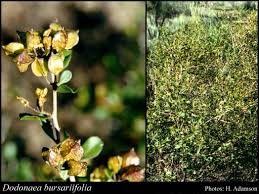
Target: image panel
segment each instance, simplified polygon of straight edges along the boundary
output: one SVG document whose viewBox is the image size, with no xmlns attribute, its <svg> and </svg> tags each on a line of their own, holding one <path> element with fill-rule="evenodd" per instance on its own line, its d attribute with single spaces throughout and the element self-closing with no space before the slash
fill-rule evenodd
<svg viewBox="0 0 259 194">
<path fill-rule="evenodd" d="M 146 181 L 190 182 L 219 181 L 246 181 L 253 182 L 258 180 L 257 138 L 258 122 L 258 38 L 258 3 L 254 1 L 235 1 L 231 2 L 223 1 L 190 1 L 186 2 L 180 1 L 147 1 L 147 27 L 146 31 L 147 39 L 146 80 L 146 101 L 147 107 L 146 120 L 147 124 L 146 133 Z"/>
<path fill-rule="evenodd" d="M 144 181 L 145 165 L 145 23 L 145 2 L 95 2 L 73 1 L 5 2 L 1 1 L 2 22 L 1 31 L 1 113 L 1 181 L 19 181 L 40 182 L 44 181 L 97 182 L 119 182 L 123 181 L 136 182 Z"/>
</svg>

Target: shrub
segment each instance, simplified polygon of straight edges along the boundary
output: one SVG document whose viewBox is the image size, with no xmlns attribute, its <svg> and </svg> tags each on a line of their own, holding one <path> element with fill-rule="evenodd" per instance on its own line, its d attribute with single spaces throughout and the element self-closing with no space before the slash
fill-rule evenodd
<svg viewBox="0 0 259 194">
<path fill-rule="evenodd" d="M 170 33 L 170 29 L 163 29 L 159 38 L 150 49 L 147 58 L 147 168 L 147 181 L 256 181 L 257 167 L 257 141 L 256 137 L 257 127 L 257 105 L 258 101 L 257 86 L 257 11 L 250 11 L 246 16 L 238 21 L 221 20 L 211 23 L 200 18 L 192 21 L 174 33 Z"/>
</svg>

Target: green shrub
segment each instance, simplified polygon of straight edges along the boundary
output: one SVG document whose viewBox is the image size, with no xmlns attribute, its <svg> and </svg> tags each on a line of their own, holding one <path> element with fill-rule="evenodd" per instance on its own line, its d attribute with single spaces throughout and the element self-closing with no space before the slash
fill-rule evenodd
<svg viewBox="0 0 259 194">
<path fill-rule="evenodd" d="M 147 66 L 147 181 L 224 181 L 228 180 L 239 181 L 256 181 L 257 167 L 257 141 L 256 137 L 257 127 L 257 105 L 258 101 L 257 84 L 257 11 L 251 11 L 247 16 L 237 21 L 222 20 L 212 23 L 200 19 L 192 20 L 187 25 L 172 34 L 169 29 L 164 29 L 158 40 L 153 44 L 148 53 Z"/>
</svg>

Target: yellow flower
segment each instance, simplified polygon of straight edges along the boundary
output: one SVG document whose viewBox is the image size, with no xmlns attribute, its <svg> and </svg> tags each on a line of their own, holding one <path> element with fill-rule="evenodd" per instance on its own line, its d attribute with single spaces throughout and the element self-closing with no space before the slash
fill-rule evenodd
<svg viewBox="0 0 259 194">
<path fill-rule="evenodd" d="M 43 76 L 47 76 L 48 71 L 47 70 L 44 64 L 44 60 L 43 58 L 39 59 L 41 58 L 36 58 L 32 64 L 31 66 L 33 74 L 38 77 Z"/>
<path fill-rule="evenodd" d="M 8 56 L 15 53 L 16 52 L 20 50 L 23 50 L 24 49 L 24 45 L 20 43 L 16 42 L 12 42 L 8 44 L 9 45 L 3 46 L 2 47 L 4 50 L 6 55 L 8 55 Z"/>
<path fill-rule="evenodd" d="M 78 36 L 79 31 L 70 31 L 69 33 L 68 31 L 67 37 L 67 41 L 65 49 L 69 49 L 73 48 L 77 43 L 78 45 L 79 39 L 79 34 Z"/>
<path fill-rule="evenodd" d="M 48 61 L 48 65 L 49 71 L 56 75 L 57 75 L 63 70 L 64 66 L 63 62 L 63 58 L 57 54 L 52 54 Z"/>
<path fill-rule="evenodd" d="M 29 101 L 22 97 L 16 96 L 16 99 L 20 101 L 21 103 L 21 105 L 22 103 L 24 107 L 30 106 L 29 105 Z"/>
</svg>

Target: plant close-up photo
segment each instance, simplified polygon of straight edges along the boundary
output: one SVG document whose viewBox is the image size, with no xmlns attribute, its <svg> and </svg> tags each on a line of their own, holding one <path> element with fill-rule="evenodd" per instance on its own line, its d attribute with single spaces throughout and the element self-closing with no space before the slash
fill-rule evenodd
<svg viewBox="0 0 259 194">
<path fill-rule="evenodd" d="M 144 46 L 140 45 L 145 43 L 140 35 L 145 31 L 137 27 L 144 24 L 144 18 L 139 18 L 144 11 L 144 3 L 138 3 L 96 3 L 92 2 L 88 3 L 81 2 L 59 4 L 58 2 L 48 2 L 45 7 L 44 2 L 22 2 L 17 5 L 11 2 L 2 2 L 2 8 L 7 22 L 12 20 L 7 10 L 17 10 L 12 17 L 18 17 L 22 10 L 33 14 L 32 6 L 44 7 L 44 11 L 56 14 L 55 19 L 51 16 L 43 18 L 40 14 L 35 16 L 35 21 L 30 24 L 30 20 L 21 19 L 18 29 L 15 24 L 7 23 L 2 24 L 2 58 L 2 71 L 4 75 L 2 79 L 2 93 L 4 90 L 2 105 L 2 139 L 2 154 L 1 158 L 2 180 L 15 181 L 46 181 L 93 182 L 119 182 L 123 181 L 136 182 L 144 181 L 144 130 L 145 126 L 144 117 L 144 111 L 134 107 L 144 105 Z M 115 26 L 111 10 L 121 8 L 133 15 L 128 24 L 122 23 Z M 72 11 L 62 17 L 62 9 L 58 14 L 54 11 L 61 7 Z M 134 6 L 140 8 L 132 12 Z M 142 91 L 135 91 L 136 87 Z M 9 24 L 14 27 L 8 28 Z M 85 26 L 84 22 L 89 22 Z"/>
</svg>

